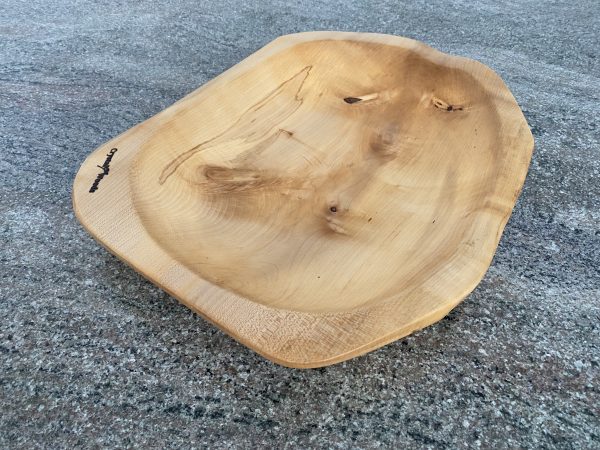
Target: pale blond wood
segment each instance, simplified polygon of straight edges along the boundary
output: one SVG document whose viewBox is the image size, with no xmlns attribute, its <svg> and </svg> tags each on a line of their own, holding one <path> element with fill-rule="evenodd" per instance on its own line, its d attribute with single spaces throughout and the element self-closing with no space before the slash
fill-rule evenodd
<svg viewBox="0 0 600 450">
<path fill-rule="evenodd" d="M 278 363 L 295 367 L 317 367 L 352 358 L 441 319 L 477 285 L 487 269 L 525 178 L 534 142 L 518 105 L 500 78 L 488 68 L 472 60 L 446 55 L 415 41 L 388 35 L 328 32 L 314 32 L 281 37 L 172 106 L 100 147 L 87 158 L 75 179 L 73 195 L 76 216 L 96 239 L 157 285 L 249 347 Z"/>
</svg>

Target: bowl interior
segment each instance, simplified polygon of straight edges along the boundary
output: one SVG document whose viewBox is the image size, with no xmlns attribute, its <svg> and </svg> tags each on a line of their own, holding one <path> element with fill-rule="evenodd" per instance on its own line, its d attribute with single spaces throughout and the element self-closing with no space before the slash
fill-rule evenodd
<svg viewBox="0 0 600 450">
<path fill-rule="evenodd" d="M 316 312 L 337 312 L 403 297 L 419 285 L 442 283 L 435 276 L 449 265 L 462 263 L 461 253 L 476 245 L 488 245 L 474 227 L 474 213 L 494 206 L 499 173 L 503 170 L 502 149 L 499 145 L 500 122 L 493 95 L 464 66 L 440 64 L 411 49 L 367 42 L 332 40 L 299 43 L 262 61 L 233 80 L 216 79 L 198 93 L 197 106 L 172 116 L 144 144 L 131 169 L 130 184 L 136 211 L 150 236 L 171 255 L 201 277 L 256 302 L 283 309 Z"/>
</svg>

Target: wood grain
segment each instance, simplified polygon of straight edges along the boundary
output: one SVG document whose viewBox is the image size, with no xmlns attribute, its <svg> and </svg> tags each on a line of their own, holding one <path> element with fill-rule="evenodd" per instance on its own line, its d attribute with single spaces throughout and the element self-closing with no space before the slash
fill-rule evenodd
<svg viewBox="0 0 600 450">
<path fill-rule="evenodd" d="M 281 37 L 161 113 L 103 145 L 87 158 L 75 179 L 73 195 L 76 216 L 94 237 L 135 269 L 244 344 L 272 360 L 292 367 L 315 367 L 331 364 L 367 352 L 442 318 L 478 284 L 490 264 L 502 232 L 524 182 L 533 148 L 533 139 L 518 105 L 500 78 L 488 68 L 472 60 L 444 54 L 415 41 L 388 35 L 328 32 L 314 32 Z"/>
</svg>

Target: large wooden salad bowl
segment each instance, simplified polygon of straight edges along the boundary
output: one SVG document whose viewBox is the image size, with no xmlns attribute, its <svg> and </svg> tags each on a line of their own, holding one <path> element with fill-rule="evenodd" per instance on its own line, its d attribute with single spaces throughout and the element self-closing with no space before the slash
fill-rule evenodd
<svg viewBox="0 0 600 450">
<path fill-rule="evenodd" d="M 413 40 L 387 35 L 329 32 L 316 32 L 283 36 L 165 110 L 101 146 L 86 159 L 75 179 L 73 197 L 77 218 L 96 239 L 139 272 L 241 342 L 275 362 L 292 367 L 318 367 L 345 360 L 381 346 L 441 319 L 474 289 L 487 270 L 525 179 L 534 143 L 521 109 L 499 76 L 479 62 L 442 53 Z"/>
</svg>

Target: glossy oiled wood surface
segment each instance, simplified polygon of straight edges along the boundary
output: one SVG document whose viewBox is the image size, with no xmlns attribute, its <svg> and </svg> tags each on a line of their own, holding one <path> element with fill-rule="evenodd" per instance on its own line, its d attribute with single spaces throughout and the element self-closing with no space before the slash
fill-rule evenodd
<svg viewBox="0 0 600 450">
<path fill-rule="evenodd" d="M 349 33 L 321 32 L 283 36 L 166 110 L 100 147 L 84 163 L 74 184 L 74 203 L 78 218 L 98 240 L 148 278 L 248 346 L 278 363 L 302 368 L 327 365 L 368 351 L 440 319 L 475 287 L 487 269 L 525 178 L 533 146 L 531 134 L 516 102 L 500 78 L 481 63 L 441 53 L 415 41 L 392 36 Z"/>
</svg>

